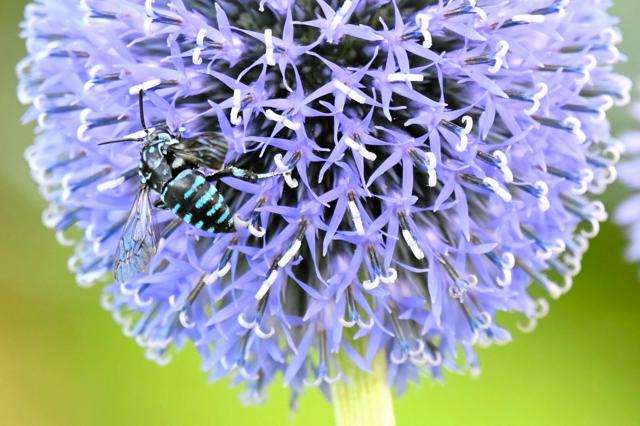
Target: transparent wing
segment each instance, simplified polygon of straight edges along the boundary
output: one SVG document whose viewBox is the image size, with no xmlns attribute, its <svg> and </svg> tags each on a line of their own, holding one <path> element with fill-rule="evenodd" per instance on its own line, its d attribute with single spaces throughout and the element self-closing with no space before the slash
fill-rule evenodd
<svg viewBox="0 0 640 426">
<path fill-rule="evenodd" d="M 157 250 L 158 236 L 150 199 L 148 187 L 142 186 L 138 192 L 128 218 L 124 226 L 123 232 L 117 247 L 114 260 L 114 272 L 117 281 L 123 283 L 128 281 L 140 272 L 145 272 L 152 258 Z"/>
<path fill-rule="evenodd" d="M 219 133 L 215 132 L 206 132 L 190 138 L 182 138 L 179 143 L 170 146 L 171 153 L 177 157 L 196 167 L 206 167 L 212 169 L 219 169 L 224 163 L 228 148 L 228 143 L 224 137 Z"/>
</svg>

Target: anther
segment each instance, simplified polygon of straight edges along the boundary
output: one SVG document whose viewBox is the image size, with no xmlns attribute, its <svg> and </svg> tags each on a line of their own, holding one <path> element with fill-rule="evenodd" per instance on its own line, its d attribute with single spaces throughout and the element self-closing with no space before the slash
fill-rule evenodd
<svg viewBox="0 0 640 426">
<path fill-rule="evenodd" d="M 482 182 L 489 190 L 493 192 L 500 197 L 504 201 L 509 203 L 512 199 L 512 195 L 504 188 L 500 186 L 498 182 L 494 179 L 489 177 L 485 177 Z"/>
<path fill-rule="evenodd" d="M 269 272 L 267 278 L 262 282 L 261 286 L 255 296 L 255 300 L 261 300 L 266 294 L 273 285 L 278 277 L 279 271 L 277 268 L 272 267 Z M 278 264 L 274 264 L 275 267 Z"/>
<path fill-rule="evenodd" d="M 294 178 L 293 178 L 291 173 L 292 171 L 292 167 L 290 167 L 285 164 L 281 153 L 277 153 L 274 157 L 274 161 L 279 172 L 281 172 L 286 184 L 291 188 L 298 188 L 298 181 Z"/>
<path fill-rule="evenodd" d="M 229 271 L 231 268 L 231 263 L 227 262 L 225 265 L 211 273 L 204 278 L 204 281 L 205 285 L 210 285 L 212 284 L 220 278 L 224 277 Z"/>
<path fill-rule="evenodd" d="M 248 330 L 252 330 L 257 324 L 257 322 L 255 319 L 250 321 L 247 321 L 243 312 L 237 315 L 237 321 L 240 326 Z"/>
<path fill-rule="evenodd" d="M 541 101 L 548 93 L 548 86 L 544 83 L 539 83 L 537 86 L 537 92 L 532 96 L 531 100 L 534 104 L 529 108 L 524 110 L 525 114 L 532 115 L 536 113 L 539 109 L 541 105 Z"/>
<path fill-rule="evenodd" d="M 335 14 L 332 19 L 329 26 L 329 30 L 330 34 L 327 40 L 331 43 L 333 43 L 333 33 L 343 21 L 347 13 L 353 4 L 352 0 L 346 0 Z"/>
<path fill-rule="evenodd" d="M 416 23 L 420 28 L 420 32 L 424 39 L 422 44 L 424 48 L 429 49 L 432 47 L 433 41 L 432 36 L 429 30 L 430 21 L 432 17 L 430 15 L 423 13 L 419 13 L 416 17 Z"/>
<path fill-rule="evenodd" d="M 274 66 L 276 63 L 274 53 L 274 48 L 272 30 L 270 29 L 265 29 L 264 34 L 264 39 L 266 50 L 266 61 L 269 66 Z"/>
<path fill-rule="evenodd" d="M 577 139 L 580 144 L 584 143 L 587 139 L 586 135 L 582 129 L 582 122 L 577 118 L 572 116 L 565 119 L 562 124 L 577 137 Z"/>
<path fill-rule="evenodd" d="M 201 28 L 198 33 L 196 39 L 196 46 L 194 49 L 192 56 L 192 60 L 195 65 L 201 65 L 203 61 L 201 55 L 204 50 L 204 41 L 207 34 L 206 28 Z"/>
<path fill-rule="evenodd" d="M 355 200 L 355 195 L 351 192 L 348 196 L 349 200 L 348 202 L 348 206 L 351 216 L 353 222 L 358 235 L 364 235 L 365 233 L 364 226 L 360 212 L 357 204 Z"/>
<path fill-rule="evenodd" d="M 525 23 L 529 24 L 536 23 L 544 23 L 545 21 L 545 17 L 544 15 L 532 14 L 519 14 L 521 15 L 516 15 L 511 18 L 512 21 L 519 23 Z"/>
<path fill-rule="evenodd" d="M 230 120 L 232 125 L 238 125 L 242 123 L 242 118 L 239 114 L 241 109 L 241 104 L 242 98 L 241 100 L 242 93 L 240 89 L 235 89 L 233 95 L 233 105 L 230 114 Z"/>
<path fill-rule="evenodd" d="M 367 149 L 364 145 L 358 142 L 350 137 L 346 137 L 345 140 L 346 145 L 350 147 L 353 151 L 358 153 L 364 158 L 370 161 L 375 161 L 377 157 L 376 154 L 369 151 Z"/>
<path fill-rule="evenodd" d="M 427 173 L 428 180 L 426 185 L 431 188 L 435 187 L 437 184 L 437 175 L 436 170 L 437 162 L 436 157 L 434 153 L 429 151 L 427 153 L 421 150 L 411 149 L 408 152 L 410 156 L 417 166 Z"/>
<path fill-rule="evenodd" d="M 460 135 L 459 143 L 455 147 L 456 151 L 461 152 L 465 151 L 468 145 L 468 136 L 471 132 L 473 128 L 474 122 L 473 124 L 473 120 L 470 116 L 466 115 L 461 118 L 462 123 L 463 122 L 464 126 Z"/>
<path fill-rule="evenodd" d="M 162 84 L 162 79 L 153 79 L 130 87 L 129 90 L 129 94 L 133 96 L 138 96 L 139 92 L 141 91 L 145 92 L 158 86 Z"/>
<path fill-rule="evenodd" d="M 142 290 L 147 287 L 141 286 L 142 287 L 138 288 L 134 294 L 134 302 L 137 306 L 141 307 L 145 307 L 149 306 L 154 302 L 153 298 L 149 297 L 148 299 L 144 300 L 142 298 L 141 294 Z"/>
<path fill-rule="evenodd" d="M 288 118 L 286 116 L 275 113 L 272 109 L 266 109 L 265 114 L 266 118 L 275 122 L 283 124 L 286 127 L 291 130 L 296 131 L 301 128 L 301 124 L 292 121 Z"/>
<path fill-rule="evenodd" d="M 496 48 L 496 52 L 494 56 L 494 64 L 487 70 L 492 74 L 496 74 L 503 67 L 506 55 L 508 53 L 510 46 L 508 42 L 504 40 L 502 40 L 497 43 Z"/>
<path fill-rule="evenodd" d="M 412 253 L 418 260 L 422 260 L 425 256 L 424 252 L 419 245 L 415 239 L 408 222 L 406 217 L 403 213 L 399 213 L 399 220 L 402 230 L 402 235 L 406 242 Z"/>
<path fill-rule="evenodd" d="M 402 73 L 392 73 L 387 76 L 387 81 L 391 83 L 398 82 L 420 82 L 424 81 L 424 76 L 420 74 Z"/>
<path fill-rule="evenodd" d="M 125 182 L 126 178 L 124 175 L 117 178 L 107 181 L 100 183 L 97 187 L 97 191 L 99 192 L 103 192 L 114 189 L 118 187 L 123 183 Z"/>
<path fill-rule="evenodd" d="M 356 102 L 362 104 L 366 103 L 366 98 L 360 93 L 356 90 L 351 88 L 341 81 L 339 80 L 333 80 L 333 84 L 335 88 Z"/>
</svg>

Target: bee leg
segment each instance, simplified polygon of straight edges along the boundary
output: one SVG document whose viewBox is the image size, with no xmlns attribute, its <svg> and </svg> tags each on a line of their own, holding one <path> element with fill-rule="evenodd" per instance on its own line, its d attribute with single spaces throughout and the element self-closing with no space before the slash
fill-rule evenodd
<svg viewBox="0 0 640 426">
<path fill-rule="evenodd" d="M 233 166 L 229 166 L 217 171 L 206 177 L 207 181 L 211 182 L 225 177 L 232 177 L 246 181 L 252 183 L 254 183 L 260 180 L 282 175 L 284 173 L 280 172 L 256 173 L 249 170 L 238 168 Z"/>
</svg>

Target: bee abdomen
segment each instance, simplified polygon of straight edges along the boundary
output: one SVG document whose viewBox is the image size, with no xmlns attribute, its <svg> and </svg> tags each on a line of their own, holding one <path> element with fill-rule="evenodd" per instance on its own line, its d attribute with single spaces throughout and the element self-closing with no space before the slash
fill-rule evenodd
<svg viewBox="0 0 640 426">
<path fill-rule="evenodd" d="M 167 183 L 161 194 L 161 201 L 175 214 L 191 225 L 211 233 L 225 233 L 234 232 L 235 228 L 231 212 L 223 197 L 214 186 L 207 182 L 203 174 L 196 170 L 187 169 Z"/>
</svg>

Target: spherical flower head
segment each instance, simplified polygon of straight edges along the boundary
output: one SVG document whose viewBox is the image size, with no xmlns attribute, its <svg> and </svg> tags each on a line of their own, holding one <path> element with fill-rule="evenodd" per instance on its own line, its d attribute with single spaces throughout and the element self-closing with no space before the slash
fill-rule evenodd
<svg viewBox="0 0 640 426">
<path fill-rule="evenodd" d="M 246 0 L 210 2 L 195 0 L 40 0 L 27 7 L 23 30 L 30 55 L 18 66 L 20 99 L 31 106 L 26 119 L 38 119 L 36 143 L 25 154 L 49 206 L 43 219 L 63 243 L 76 247 L 68 264 L 82 286 L 110 279 L 128 213 L 150 208 L 157 224 L 158 239 L 149 238 L 149 250 L 136 249 L 128 260 L 136 267 L 105 288 L 102 303 L 155 361 L 165 364 L 175 350 L 190 342 L 202 353 L 205 371 L 213 379 L 231 375 L 235 383 L 246 383 L 248 401 L 261 401 L 267 386 L 279 373 L 296 396 L 307 386 L 326 386 L 342 376 L 338 354 L 367 371 L 378 353 L 387 356 L 390 381 L 399 392 L 425 372 L 439 379 L 444 369 L 479 372 L 474 346 L 508 342 L 511 334 L 495 321 L 501 311 L 522 316 L 522 328 L 531 329 L 549 307 L 543 292 L 555 299 L 570 289 L 589 241 L 606 217 L 602 203 L 591 198 L 613 179 L 617 148 L 610 135 L 606 110 L 628 98 L 628 81 L 611 71 L 619 59 L 617 21 L 608 14 L 609 0 L 466 0 L 411 2 L 376 0 Z M 163 208 L 164 191 L 190 198 L 189 188 L 177 189 L 177 171 L 187 169 L 187 175 L 213 176 L 223 166 L 171 164 L 171 180 L 158 190 L 149 190 L 152 206 L 133 199 L 148 182 L 138 174 L 143 143 L 97 144 L 103 140 L 140 137 L 139 96 L 141 92 L 146 123 L 163 131 L 168 141 L 214 134 L 216 144 L 206 148 L 224 157 L 223 163 L 267 177 L 248 181 L 241 171 L 211 184 L 228 205 L 232 232 L 209 232 L 182 211 Z M 182 152 L 182 157 L 202 155 L 195 149 Z"/>
</svg>

